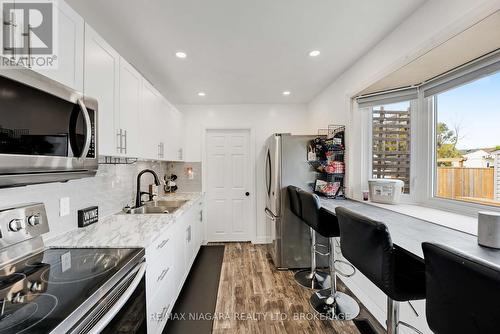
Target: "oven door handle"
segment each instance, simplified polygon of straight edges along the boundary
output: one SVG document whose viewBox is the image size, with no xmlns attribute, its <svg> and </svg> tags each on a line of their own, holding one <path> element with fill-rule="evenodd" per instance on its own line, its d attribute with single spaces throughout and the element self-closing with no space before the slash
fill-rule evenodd
<svg viewBox="0 0 500 334">
<path fill-rule="evenodd" d="M 85 144 L 80 157 L 82 159 L 86 158 L 87 155 L 90 148 L 92 136 L 92 132 L 90 116 L 88 111 L 83 101 L 80 97 L 77 101 L 77 102 L 82 112 L 84 118 L 86 130 L 86 137 Z"/>
<path fill-rule="evenodd" d="M 103 331 L 107 325 L 111 322 L 116 315 L 122 308 L 134 292 L 144 276 L 146 269 L 146 263 L 144 262 L 139 265 L 137 270 L 128 274 L 124 279 L 125 280 L 135 275 L 135 277 L 129 286 L 115 303 L 98 322 L 94 326 L 89 332 L 89 334 L 97 334 Z"/>
</svg>

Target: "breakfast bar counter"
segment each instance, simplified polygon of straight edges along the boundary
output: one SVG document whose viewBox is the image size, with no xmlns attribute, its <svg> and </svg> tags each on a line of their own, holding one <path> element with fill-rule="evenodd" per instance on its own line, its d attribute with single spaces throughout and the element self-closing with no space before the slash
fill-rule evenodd
<svg viewBox="0 0 500 334">
<path fill-rule="evenodd" d="M 470 256 L 487 262 L 495 266 L 500 270 L 500 250 L 499 250 L 478 245 L 476 236 L 449 228 L 424 220 L 362 202 L 351 200 L 340 200 L 321 198 L 322 207 L 326 210 L 334 214 L 337 207 L 341 206 L 360 214 L 384 223 L 388 227 L 393 243 L 411 253 L 423 259 L 423 253 L 421 245 L 424 242 L 432 242 L 442 244 L 456 249 Z"/>
</svg>

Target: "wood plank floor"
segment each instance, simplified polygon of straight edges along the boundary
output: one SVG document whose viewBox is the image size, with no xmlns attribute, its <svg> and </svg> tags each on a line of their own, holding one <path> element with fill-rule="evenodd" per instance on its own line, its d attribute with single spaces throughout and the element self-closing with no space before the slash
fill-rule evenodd
<svg viewBox="0 0 500 334">
<path fill-rule="evenodd" d="M 228 333 L 319 333 L 359 334 L 358 328 L 350 321 L 332 321 L 315 318 L 309 319 L 315 315 L 309 304 L 310 290 L 299 286 L 294 280 L 292 271 L 279 271 L 275 269 L 265 245 L 254 245 L 250 243 L 226 243 L 224 258 L 219 286 L 216 310 L 216 318 L 213 324 L 213 333 L 217 334 Z M 368 318 L 372 324 L 376 324 L 377 333 L 385 333 L 368 312 L 362 307 L 361 318 Z M 339 290 L 345 291 L 345 286 L 339 281 Z"/>
</svg>

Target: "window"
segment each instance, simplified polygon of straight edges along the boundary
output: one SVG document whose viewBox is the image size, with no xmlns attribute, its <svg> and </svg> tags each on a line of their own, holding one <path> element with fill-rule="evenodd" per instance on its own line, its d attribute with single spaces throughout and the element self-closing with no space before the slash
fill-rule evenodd
<svg viewBox="0 0 500 334">
<path fill-rule="evenodd" d="M 396 103 L 372 107 L 372 178 L 396 179 L 403 180 L 404 184 L 403 192 L 408 194 L 410 191 L 410 175 L 411 141 L 411 110 L 410 101 Z"/>
<path fill-rule="evenodd" d="M 434 110 L 434 156 L 433 167 L 435 179 L 433 192 L 435 197 L 489 205 L 500 206 L 500 71 L 470 82 L 464 83 L 431 96 Z"/>
<path fill-rule="evenodd" d="M 352 163 L 352 170 L 360 176 L 351 184 L 353 196 L 367 188 L 368 178 L 392 178 L 404 181 L 405 201 L 473 216 L 480 210 L 500 211 L 500 49 L 418 85 L 358 96 L 355 99 L 357 111 L 353 116 L 352 131 L 354 139 L 352 143 L 353 155 L 359 157 L 359 167 Z"/>
</svg>

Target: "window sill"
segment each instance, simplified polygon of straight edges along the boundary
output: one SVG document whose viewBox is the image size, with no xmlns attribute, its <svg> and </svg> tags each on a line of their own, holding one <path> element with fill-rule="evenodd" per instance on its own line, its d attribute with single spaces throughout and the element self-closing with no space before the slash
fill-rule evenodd
<svg viewBox="0 0 500 334">
<path fill-rule="evenodd" d="M 402 203 L 403 204 L 383 204 L 367 201 L 366 204 L 372 205 L 420 219 L 455 230 L 473 235 L 477 235 L 478 223 L 477 218 L 448 211 L 431 208 L 419 205 Z"/>
</svg>

